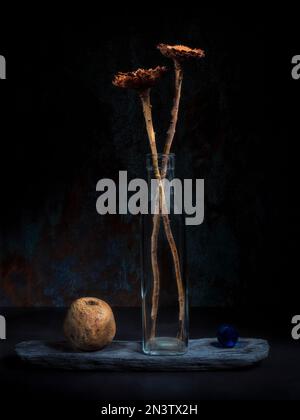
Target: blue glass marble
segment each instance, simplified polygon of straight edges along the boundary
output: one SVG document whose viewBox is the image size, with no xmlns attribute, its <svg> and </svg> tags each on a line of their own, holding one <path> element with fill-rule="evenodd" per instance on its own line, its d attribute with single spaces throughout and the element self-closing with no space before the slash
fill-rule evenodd
<svg viewBox="0 0 300 420">
<path fill-rule="evenodd" d="M 237 343 L 239 338 L 239 334 L 235 327 L 232 326 L 232 325 L 224 324 L 218 328 L 217 335 L 218 340 L 220 345 L 225 348 L 234 348 Z"/>
</svg>

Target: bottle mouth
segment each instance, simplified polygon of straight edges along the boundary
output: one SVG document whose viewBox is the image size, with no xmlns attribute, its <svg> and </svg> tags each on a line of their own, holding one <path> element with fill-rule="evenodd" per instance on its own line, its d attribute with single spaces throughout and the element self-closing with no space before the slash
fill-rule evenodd
<svg viewBox="0 0 300 420">
<path fill-rule="evenodd" d="M 175 156 L 175 153 L 163 154 L 165 153 L 157 153 L 158 158 L 159 157 L 163 157 L 168 156 L 172 158 L 176 157 Z M 156 156 L 151 153 L 147 153 L 146 155 L 147 159 L 148 157 L 152 158 L 152 156 Z"/>
<path fill-rule="evenodd" d="M 167 154 L 161 153 L 157 153 L 157 155 L 154 155 L 150 153 L 149 152 L 146 156 L 146 165 L 148 170 L 150 170 L 154 168 L 154 160 L 157 159 L 157 161 L 159 169 L 161 169 L 165 166 L 167 170 L 174 169 L 175 165 L 175 154 L 173 153 Z"/>
</svg>

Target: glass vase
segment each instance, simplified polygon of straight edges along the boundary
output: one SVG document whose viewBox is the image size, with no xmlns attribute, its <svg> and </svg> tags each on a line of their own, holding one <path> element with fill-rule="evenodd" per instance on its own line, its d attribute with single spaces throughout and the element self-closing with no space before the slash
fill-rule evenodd
<svg viewBox="0 0 300 420">
<path fill-rule="evenodd" d="M 142 305 L 143 327 L 143 350 L 146 355 L 181 355 L 187 351 L 188 343 L 188 297 L 186 280 L 184 270 L 185 227 L 183 215 L 180 206 L 180 191 L 174 190 L 175 166 L 175 154 L 167 155 L 159 154 L 157 155 L 147 155 L 148 201 L 148 214 L 142 216 Z"/>
</svg>

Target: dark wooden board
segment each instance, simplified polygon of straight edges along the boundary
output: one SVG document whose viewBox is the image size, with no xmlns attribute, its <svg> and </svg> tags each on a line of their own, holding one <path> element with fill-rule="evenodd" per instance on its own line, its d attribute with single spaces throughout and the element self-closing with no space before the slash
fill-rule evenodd
<svg viewBox="0 0 300 420">
<path fill-rule="evenodd" d="M 49 343 L 41 341 L 34 341 L 22 342 L 16 346 L 16 353 L 22 360 L 36 366 L 69 370 L 92 370 L 115 371 L 199 371 L 236 369 L 250 367 L 255 365 L 268 357 L 269 351 L 269 346 L 267 341 L 260 339 L 245 338 L 240 340 L 235 349 L 225 349 L 220 347 L 215 339 L 211 338 L 189 340 L 189 349 L 187 353 L 181 356 L 150 356 L 143 354 L 140 342 L 132 341 L 115 341 L 109 346 L 98 352 L 87 353 L 83 352 L 76 352 L 69 348 L 66 343 Z"/>
</svg>

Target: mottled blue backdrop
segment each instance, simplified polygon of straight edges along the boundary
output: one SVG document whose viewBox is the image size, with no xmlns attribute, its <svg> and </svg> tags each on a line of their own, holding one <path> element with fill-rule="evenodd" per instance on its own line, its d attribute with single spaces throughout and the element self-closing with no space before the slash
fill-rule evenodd
<svg viewBox="0 0 300 420">
<path fill-rule="evenodd" d="M 96 212 L 96 183 L 101 177 L 118 178 L 118 170 L 128 170 L 129 177 L 145 177 L 145 156 L 148 146 L 140 105 L 134 93 L 119 91 L 110 83 L 115 72 L 170 63 L 159 54 L 155 47 L 158 42 L 181 43 L 206 49 L 206 60 L 186 67 L 181 110 L 174 150 L 177 156 L 176 174 L 180 177 L 205 179 L 205 223 L 198 227 L 187 227 L 187 270 L 192 304 L 204 306 L 259 305 L 265 302 L 278 303 L 281 298 L 281 287 L 276 275 L 282 250 L 275 240 L 277 221 L 280 216 L 280 208 L 272 179 L 278 158 L 283 152 L 274 141 L 276 130 L 271 124 L 272 90 L 267 91 L 265 37 L 262 23 L 258 19 L 254 25 L 212 11 L 199 18 L 173 18 L 156 16 L 155 24 L 150 25 L 151 19 L 126 18 L 108 16 L 100 18 L 98 24 L 87 28 L 67 26 L 34 28 L 24 32 L 24 38 L 15 40 L 13 52 L 10 56 L 10 76 L 14 77 L 14 67 L 21 76 L 9 87 L 11 120 L 2 121 L 8 132 L 1 153 L 1 191 L 3 199 L 1 206 L 0 306 L 63 306 L 83 295 L 99 296 L 114 305 L 140 305 L 140 291 L 139 218 L 135 216 L 99 216 Z M 171 74 L 153 92 L 153 109 L 157 135 L 161 147 L 168 124 L 172 95 L 172 78 Z"/>
</svg>

